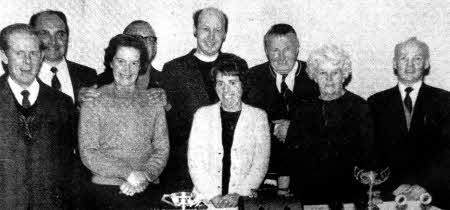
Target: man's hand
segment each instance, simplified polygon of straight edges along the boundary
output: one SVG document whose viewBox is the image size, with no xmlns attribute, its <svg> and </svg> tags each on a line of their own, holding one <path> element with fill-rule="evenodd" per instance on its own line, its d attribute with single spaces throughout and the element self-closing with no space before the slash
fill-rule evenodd
<svg viewBox="0 0 450 210">
<path fill-rule="evenodd" d="M 276 120 L 271 122 L 274 123 L 274 133 L 273 133 L 277 138 L 280 141 L 284 143 L 286 139 L 287 133 L 290 123 L 290 121 L 285 119 L 279 119 L 281 120 Z"/>
<path fill-rule="evenodd" d="M 127 180 L 128 183 L 135 187 L 137 187 L 142 184 L 148 182 L 147 178 L 145 173 L 141 171 L 132 171 L 128 177 Z"/>
<path fill-rule="evenodd" d="M 82 87 L 79 92 L 78 97 L 80 102 L 82 103 L 87 101 L 91 101 L 98 97 L 100 94 L 100 93 L 97 89 L 97 85 L 94 85 L 90 87 Z"/>
<path fill-rule="evenodd" d="M 163 88 L 151 88 L 150 91 L 150 101 L 152 101 L 156 103 L 161 103 L 165 104 L 164 107 L 165 110 L 168 111 L 171 109 L 171 105 L 169 104 L 167 100 L 166 93 Z"/>
</svg>

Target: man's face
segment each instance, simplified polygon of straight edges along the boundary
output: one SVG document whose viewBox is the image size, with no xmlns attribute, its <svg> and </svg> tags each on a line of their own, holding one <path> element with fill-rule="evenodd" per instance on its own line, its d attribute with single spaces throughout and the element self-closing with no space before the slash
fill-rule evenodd
<svg viewBox="0 0 450 210">
<path fill-rule="evenodd" d="M 113 70 L 113 74 L 115 81 L 116 85 L 122 87 L 128 87 L 134 85 L 139 73 L 140 67 L 140 52 L 137 48 L 129 47 L 122 46 L 118 48 L 116 53 L 110 65 Z"/>
<path fill-rule="evenodd" d="M 240 80 L 238 76 L 233 76 L 223 75 L 222 73 L 218 73 L 216 77 L 216 84 L 215 86 L 216 92 L 220 100 L 222 108 L 227 111 L 236 111 L 240 110 L 242 93 L 242 85 Z"/>
<path fill-rule="evenodd" d="M 35 79 L 39 71 L 42 60 L 41 52 L 39 48 L 39 40 L 37 36 L 30 34 L 26 32 L 14 32 L 8 36 L 8 43 L 9 49 L 5 52 L 6 58 L 5 63 L 7 63 L 9 74 L 12 79 L 23 88 L 30 86 Z"/>
<path fill-rule="evenodd" d="M 397 72 L 397 77 L 399 81 L 405 84 L 412 84 L 421 80 L 422 80 L 423 76 L 424 69 L 428 61 L 425 58 L 421 49 L 414 43 L 409 43 L 399 50 L 399 55 L 394 61 L 394 66 L 396 66 Z"/>
<path fill-rule="evenodd" d="M 63 59 L 65 55 L 67 50 L 68 40 L 68 32 L 66 31 L 64 22 L 56 15 L 49 15 L 45 14 L 37 17 L 36 25 L 34 29 L 38 32 L 39 38 L 43 44 L 45 48 L 44 53 L 44 60 L 50 62 L 59 62 Z"/>
<path fill-rule="evenodd" d="M 274 71 L 280 74 L 287 74 L 291 71 L 295 64 L 299 51 L 299 46 L 297 38 L 294 33 L 290 33 L 282 36 L 270 36 L 266 48 L 266 54 L 272 67 Z"/>
<path fill-rule="evenodd" d="M 223 16 L 217 11 L 213 10 L 206 10 L 201 13 L 199 17 L 199 22 L 197 28 L 195 29 L 196 33 L 197 41 L 197 52 L 204 55 L 211 56 L 216 55 L 219 51 L 225 39 L 226 35 Z"/>
<path fill-rule="evenodd" d="M 156 55 L 157 51 L 157 41 L 155 33 L 153 29 L 149 25 L 145 24 L 135 24 L 126 31 L 125 34 L 137 36 L 143 40 L 146 46 L 149 58 L 149 61 L 152 62 Z"/>
</svg>

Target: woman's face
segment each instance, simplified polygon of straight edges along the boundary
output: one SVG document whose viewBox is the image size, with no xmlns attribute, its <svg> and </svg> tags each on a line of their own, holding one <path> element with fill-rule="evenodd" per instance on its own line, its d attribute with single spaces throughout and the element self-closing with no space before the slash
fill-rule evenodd
<svg viewBox="0 0 450 210">
<path fill-rule="evenodd" d="M 220 100 L 222 108 L 226 111 L 234 112 L 235 111 L 239 111 L 241 108 L 242 85 L 238 76 L 233 76 L 223 75 L 223 74 L 219 72 L 216 76 L 216 84 L 215 86 L 216 92 Z"/>
<path fill-rule="evenodd" d="M 113 70 L 113 74 L 115 82 L 117 86 L 126 87 L 134 85 L 139 73 L 140 67 L 140 52 L 138 49 L 131 47 L 120 46 L 117 51 L 110 65 Z"/>
<path fill-rule="evenodd" d="M 331 63 L 323 63 L 316 71 L 316 73 L 315 80 L 319 87 L 322 95 L 326 95 L 331 96 L 336 95 L 341 93 L 343 89 L 343 84 L 345 80 L 345 78 L 343 74 L 339 65 L 335 65 Z"/>
</svg>

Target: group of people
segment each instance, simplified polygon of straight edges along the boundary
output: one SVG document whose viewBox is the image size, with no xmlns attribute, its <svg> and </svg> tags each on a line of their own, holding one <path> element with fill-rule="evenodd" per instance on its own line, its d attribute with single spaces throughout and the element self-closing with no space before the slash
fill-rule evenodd
<svg viewBox="0 0 450 210">
<path fill-rule="evenodd" d="M 240 197 L 252 195 L 262 183 L 275 183 L 279 196 L 293 196 L 306 204 L 327 204 L 332 208 L 341 209 L 343 203 L 352 202 L 357 205 L 367 202 L 366 187 L 354 178 L 355 166 L 368 170 L 380 170 L 389 167 L 391 177 L 377 188 L 384 200 L 393 200 L 392 192 L 402 184 L 419 185 L 431 193 L 434 205 L 449 209 L 450 183 L 450 92 L 425 84 L 424 77 L 431 72 L 429 45 L 413 37 L 395 45 L 393 63 L 394 75 L 399 82 L 396 86 L 373 95 L 367 101 L 346 89 L 352 74 L 352 64 L 349 53 L 333 44 L 326 44 L 312 51 L 307 61 L 298 60 L 300 45 L 296 31 L 287 23 L 274 24 L 264 36 L 264 48 L 268 61 L 249 69 L 245 60 L 233 54 L 220 51 L 228 30 L 228 17 L 218 8 L 203 8 L 193 14 L 194 34 L 198 46 L 187 54 L 166 63 L 160 72 L 151 65 L 157 51 L 157 37 L 150 23 L 140 20 L 133 21 L 120 33 L 110 40 L 104 55 L 104 72 L 99 75 L 92 69 L 66 59 L 69 31 L 66 16 L 61 11 L 45 10 L 32 15 L 29 24 L 18 23 L 7 26 L 0 33 L 0 54 L 5 72 L 0 78 L 0 209 L 142 209 L 159 206 L 162 193 L 191 191 L 211 208 L 236 208 Z"/>
</svg>

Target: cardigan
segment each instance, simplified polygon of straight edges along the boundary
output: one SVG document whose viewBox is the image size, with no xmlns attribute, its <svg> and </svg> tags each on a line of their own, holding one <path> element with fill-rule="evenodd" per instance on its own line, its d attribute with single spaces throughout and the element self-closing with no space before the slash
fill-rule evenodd
<svg viewBox="0 0 450 210">
<path fill-rule="evenodd" d="M 228 193 L 236 193 L 242 196 L 247 196 L 251 195 L 252 189 L 257 189 L 261 183 L 267 171 L 270 152 L 270 137 L 267 116 L 265 112 L 257 108 L 252 107 L 243 103 L 241 112 L 235 129 L 233 143 L 231 150 L 231 162 L 229 187 Z M 199 109 L 194 116 L 193 123 L 189 139 L 188 150 L 188 162 L 189 170 L 194 186 L 193 191 L 199 199 L 204 199 L 209 200 L 215 196 L 222 194 L 222 160 L 223 156 L 222 137 L 222 130 L 220 114 L 220 103 L 216 103 Z"/>
<path fill-rule="evenodd" d="M 163 103 L 150 101 L 151 97 L 151 90 L 141 90 L 137 88 L 132 92 L 126 92 L 117 90 L 115 84 L 111 84 L 99 88 L 100 96 L 93 101 L 89 102 L 83 103 L 81 110 L 79 134 L 80 155 L 83 162 L 93 173 L 92 182 L 99 184 L 114 185 L 121 185 L 127 178 L 131 172 L 136 170 L 145 172 L 150 182 L 158 182 L 158 178 L 166 164 L 169 152 L 169 146 L 167 128 Z"/>
</svg>

